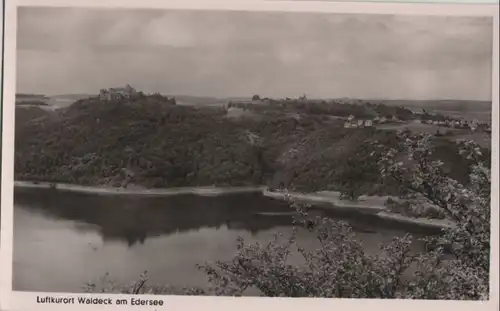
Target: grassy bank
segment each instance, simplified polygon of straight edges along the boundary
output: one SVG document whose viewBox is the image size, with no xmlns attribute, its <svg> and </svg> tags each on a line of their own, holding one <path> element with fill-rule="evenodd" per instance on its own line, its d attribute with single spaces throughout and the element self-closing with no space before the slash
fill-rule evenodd
<svg viewBox="0 0 500 311">
<path fill-rule="evenodd" d="M 340 198 L 340 192 L 322 191 L 315 193 L 306 194 L 294 192 L 281 193 L 279 192 L 264 191 L 263 194 L 268 197 L 281 200 L 286 200 L 287 196 L 295 201 L 326 209 L 340 209 L 344 210 L 348 209 L 362 213 L 368 213 L 373 214 L 384 220 L 404 224 L 415 225 L 423 227 L 441 229 L 451 228 L 455 226 L 455 222 L 445 219 L 431 219 L 423 217 L 410 217 L 390 211 L 384 204 L 388 197 L 386 196 L 363 196 L 355 201 L 344 200 Z"/>
</svg>

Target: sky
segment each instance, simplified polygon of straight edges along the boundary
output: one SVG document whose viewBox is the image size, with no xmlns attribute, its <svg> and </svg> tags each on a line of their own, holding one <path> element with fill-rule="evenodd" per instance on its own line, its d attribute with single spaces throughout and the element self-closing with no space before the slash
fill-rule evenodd
<svg viewBox="0 0 500 311">
<path fill-rule="evenodd" d="M 52 95 L 76 93 L 95 94 L 102 88 L 123 86 L 127 83 L 144 92 L 158 92 L 168 95 L 189 95 L 219 97 L 242 96 L 247 97 L 257 94 L 268 97 L 295 97 L 305 94 L 311 98 L 335 98 L 344 97 L 374 99 L 448 99 L 491 100 L 492 32 L 492 19 L 482 17 L 382 15 L 356 14 L 213 11 L 61 8 L 21 7 L 18 12 L 17 47 L 17 92 Z"/>
</svg>

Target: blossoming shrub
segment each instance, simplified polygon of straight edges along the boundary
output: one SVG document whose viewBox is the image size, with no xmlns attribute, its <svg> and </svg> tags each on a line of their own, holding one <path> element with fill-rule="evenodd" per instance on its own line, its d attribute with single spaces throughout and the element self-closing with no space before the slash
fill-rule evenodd
<svg viewBox="0 0 500 311">
<path fill-rule="evenodd" d="M 448 218 L 456 222 L 456 226 L 452 229 L 446 229 L 441 236 L 427 238 L 428 243 L 434 245 L 433 251 L 418 258 L 419 269 L 417 275 L 418 282 L 413 283 L 408 289 L 411 297 L 437 299 L 487 299 L 489 295 L 489 282 L 491 187 L 491 176 L 490 169 L 483 159 L 480 146 L 471 141 L 459 141 L 460 153 L 465 159 L 469 160 L 470 179 L 468 185 L 464 185 L 449 177 L 442 170 L 443 162 L 430 160 L 432 153 L 431 144 L 434 136 L 424 134 L 414 134 L 408 131 L 403 131 L 399 136 L 401 143 L 398 149 L 391 149 L 381 158 L 382 171 L 385 175 L 398 181 L 411 191 L 425 197 L 429 202 L 442 209 Z M 394 160 L 402 152 L 407 153 L 413 164 L 408 166 Z M 443 263 L 440 256 L 445 248 L 454 255 L 454 259 Z"/>
</svg>

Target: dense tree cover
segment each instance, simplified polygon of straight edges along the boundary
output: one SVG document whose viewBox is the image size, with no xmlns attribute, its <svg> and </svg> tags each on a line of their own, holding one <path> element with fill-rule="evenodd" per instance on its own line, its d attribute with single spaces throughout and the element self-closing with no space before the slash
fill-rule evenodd
<svg viewBox="0 0 500 311">
<path fill-rule="evenodd" d="M 415 117 L 411 110 L 403 107 L 395 106 L 389 106 L 382 104 L 372 104 L 368 102 L 355 103 L 344 103 L 333 100 L 329 101 L 323 100 L 309 100 L 304 95 L 297 99 L 264 99 L 267 105 L 255 105 L 251 103 L 243 102 L 231 102 L 229 106 L 256 111 L 275 111 L 312 114 L 319 115 L 325 115 L 347 117 L 351 115 L 357 118 L 364 118 L 369 119 L 377 116 L 389 118 L 395 117 L 401 120 L 413 120 Z M 254 95 L 251 100 L 261 100 L 260 96 Z"/>
<path fill-rule="evenodd" d="M 313 114 L 301 114 L 300 119 L 285 114 L 259 119 L 231 119 L 224 117 L 227 112 L 224 108 L 184 106 L 175 105 L 175 99 L 157 95 L 141 95 L 128 102 L 112 101 L 101 101 L 95 98 L 80 100 L 70 106 L 55 113 L 36 108 L 18 108 L 16 115 L 16 134 L 15 167 L 16 179 L 61 182 L 88 185 L 101 185 L 124 186 L 135 184 L 147 187 L 168 187 L 210 185 L 256 185 L 267 184 L 273 187 L 284 186 L 297 191 L 342 190 L 357 189 L 355 193 L 398 193 L 397 185 L 382 180 L 374 165 L 375 161 L 370 142 L 378 141 L 388 147 L 395 143 L 395 132 L 372 129 L 345 129 L 336 123 Z M 468 172 L 461 158 L 454 156 L 455 151 L 448 140 L 435 145 L 439 149 L 436 153 L 462 183 L 467 178 Z"/>
<path fill-rule="evenodd" d="M 374 141 L 386 148 L 394 147 L 397 143 L 396 131 L 382 131 L 371 128 L 359 129 L 330 128 L 326 127 L 315 131 L 294 143 L 293 148 L 294 152 L 289 156 L 286 164 L 275 174 L 274 178 L 270 184 L 274 187 L 284 187 L 291 190 L 308 192 L 313 191 L 325 190 L 342 191 L 347 197 L 355 198 L 362 194 L 378 195 L 400 195 L 404 192 L 399 183 L 382 177 L 376 165 L 378 159 L 381 155 L 373 146 Z M 443 138 L 436 138 L 430 144 L 429 148 L 435 152 L 431 156 L 433 160 L 443 160 L 443 168 L 449 176 L 465 184 L 469 184 L 469 161 L 460 157 L 457 148 L 453 142 Z M 489 150 L 483 149 L 483 160 L 488 162 L 490 154 Z"/>
<path fill-rule="evenodd" d="M 395 117 L 400 120 L 406 120 L 404 121 L 415 119 L 415 115 L 412 112 L 412 111 L 406 108 L 398 106 L 389 106 L 382 104 L 373 104 L 367 103 L 366 106 L 374 110 L 380 117 L 384 117 L 389 118 Z"/>
<path fill-rule="evenodd" d="M 22 125 L 24 126 L 19 126 L 15 129 L 20 131 L 22 133 L 17 133 L 15 134 L 21 137 L 23 136 L 22 131 L 26 128 L 24 125 L 29 122 L 40 122 L 46 118 L 50 117 L 50 112 L 38 107 L 16 107 L 16 118 L 15 120 L 17 125 Z"/>
<path fill-rule="evenodd" d="M 84 184 L 107 184 L 120 185 L 127 177 L 129 182 L 156 187 L 219 184 L 259 184 L 265 175 L 261 147 L 252 145 L 248 141 L 244 129 L 226 121 L 223 117 L 223 111 L 215 109 L 198 109 L 191 107 L 173 105 L 169 102 L 157 102 L 154 97 L 137 102 L 109 102 L 103 103 L 97 100 L 80 101 L 60 112 L 61 117 L 57 120 L 44 119 L 37 122 L 23 122 L 25 110 L 18 110 L 16 126 L 16 174 L 18 179 L 25 179 L 55 181 Z"/>
<path fill-rule="evenodd" d="M 256 105 L 245 102 L 232 102 L 230 106 L 258 112 L 267 111 L 274 111 L 294 113 L 300 113 L 321 115 L 342 116 L 346 117 L 350 115 L 353 115 L 360 118 L 366 118 L 373 117 L 375 114 L 369 111 L 361 105 L 345 104 L 324 101 L 310 100 L 302 97 L 299 99 L 287 99 L 283 100 L 271 99 L 266 99 L 266 105 Z"/>
<path fill-rule="evenodd" d="M 482 159 L 480 148 L 472 142 L 459 142 L 460 155 L 470 162 L 470 183 L 466 186 L 449 177 L 442 168 L 442 162 L 431 159 L 431 135 L 416 135 L 406 132 L 397 136 L 397 143 L 393 149 L 378 145 L 381 157 L 378 163 L 381 175 L 395 180 L 409 191 L 424 197 L 457 223 L 456 227 L 444 230 L 442 234 L 425 238 L 429 252 L 415 253 L 410 249 L 414 239 L 409 235 L 394 239 L 392 243 L 382 246 L 382 253 L 374 256 L 365 253 L 363 246 L 347 223 L 326 218 L 312 218 L 307 213 L 307 207 L 291 203 L 296 208 L 295 229 L 288 238 L 278 234 L 266 244 L 246 244 L 242 238 L 238 239 L 236 254 L 231 260 L 205 264 L 199 267 L 206 272 L 210 286 L 206 288 L 181 288 L 162 285 L 156 286 L 147 283 L 147 274 L 142 275 L 139 281 L 129 286 L 109 282 L 88 284 L 87 290 L 91 292 L 116 291 L 126 293 L 209 295 L 222 295 L 237 296 L 244 295 L 249 290 L 256 290 L 261 296 L 276 297 L 392 298 L 423 299 L 483 300 L 489 298 L 489 280 L 491 177 L 490 169 Z M 315 251 L 308 251 L 296 239 L 297 230 L 307 230 L 316 236 L 319 246 Z M 443 257 L 445 248 L 453 257 L 447 259 Z M 399 156 L 409 159 L 408 163 L 399 162 Z M 303 260 L 290 260 L 294 254 L 300 256 Z M 417 269 L 410 277 L 407 272 L 412 267 Z"/>
</svg>

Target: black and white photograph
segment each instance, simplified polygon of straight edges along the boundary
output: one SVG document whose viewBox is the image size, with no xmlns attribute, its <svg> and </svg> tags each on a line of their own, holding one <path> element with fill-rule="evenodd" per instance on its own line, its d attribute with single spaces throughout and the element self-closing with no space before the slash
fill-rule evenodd
<svg viewBox="0 0 500 311">
<path fill-rule="evenodd" d="M 490 300 L 491 173 L 498 161 L 492 159 L 492 136 L 498 130 L 492 118 L 494 45 L 494 20 L 492 16 L 419 14 L 225 9 L 131 8 L 22 6 L 17 8 L 14 159 L 13 173 L 12 291 L 23 292 L 150 295 L 449 300 Z"/>
</svg>

